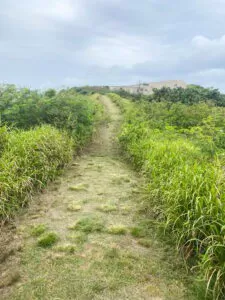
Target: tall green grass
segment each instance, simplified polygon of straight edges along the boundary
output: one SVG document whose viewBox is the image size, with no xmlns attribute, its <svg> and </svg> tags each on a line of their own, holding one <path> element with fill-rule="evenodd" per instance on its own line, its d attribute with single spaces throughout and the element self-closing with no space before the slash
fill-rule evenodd
<svg viewBox="0 0 225 300">
<path fill-rule="evenodd" d="M 168 107 L 167 112 L 170 117 L 165 119 L 165 106 L 170 107 L 170 103 L 158 104 L 146 104 L 135 104 L 127 116 L 119 138 L 120 142 L 125 154 L 138 170 L 142 171 L 147 180 L 148 196 L 145 203 L 148 213 L 158 219 L 164 226 L 166 234 L 171 234 L 191 267 L 198 271 L 200 278 L 207 283 L 207 294 L 214 299 L 224 299 L 225 295 L 225 181 L 224 169 L 225 155 L 223 148 L 223 143 L 218 143 L 213 139 L 217 132 L 217 128 L 204 120 L 206 111 L 210 111 L 210 118 L 219 116 L 221 111 L 216 112 L 214 108 L 207 107 L 201 104 L 194 109 L 204 109 L 203 118 L 193 127 L 176 126 L 171 124 L 171 115 L 176 120 L 176 115 L 171 114 Z M 177 104 L 182 106 L 184 114 L 188 114 L 190 120 L 196 118 L 189 112 L 193 109 L 188 105 L 186 111 L 183 104 Z M 154 114 L 149 117 L 149 110 L 157 112 L 157 118 Z M 223 127 L 221 123 L 219 132 L 223 134 Z M 122 106 L 123 99 L 118 100 Z M 184 119 L 181 124 L 186 124 Z M 198 111 L 198 116 L 202 113 Z"/>
<path fill-rule="evenodd" d="M 48 125 L 43 126 L 27 131 L 14 131 L 8 134 L 8 141 L 0 159 L 0 219 L 6 219 L 14 215 L 17 210 L 27 204 L 28 201 L 32 196 L 34 192 L 43 188 L 49 181 L 54 179 L 59 173 L 62 168 L 71 161 L 74 151 L 74 141 L 65 132 L 61 132 L 57 129 Z"/>
</svg>

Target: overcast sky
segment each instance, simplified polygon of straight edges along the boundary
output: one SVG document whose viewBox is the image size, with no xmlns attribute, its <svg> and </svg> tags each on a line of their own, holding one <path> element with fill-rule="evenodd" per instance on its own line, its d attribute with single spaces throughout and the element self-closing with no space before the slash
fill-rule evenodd
<svg viewBox="0 0 225 300">
<path fill-rule="evenodd" d="M 215 87 L 225 91 L 225 0 L 113 0 L 0 0 L 0 82 L 13 83 L 23 86 L 39 88 L 81 85 L 107 85 L 128 84 L 173 79 L 179 79 L 192 83 Z"/>
</svg>

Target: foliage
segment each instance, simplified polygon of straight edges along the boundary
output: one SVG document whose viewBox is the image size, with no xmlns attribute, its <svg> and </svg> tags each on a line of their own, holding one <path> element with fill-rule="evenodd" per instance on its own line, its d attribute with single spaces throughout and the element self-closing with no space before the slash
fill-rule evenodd
<svg viewBox="0 0 225 300">
<path fill-rule="evenodd" d="M 1 218 L 8 218 L 17 211 L 20 207 L 25 205 L 35 190 L 40 190 L 47 184 L 49 180 L 53 180 L 59 173 L 61 168 L 71 161 L 73 155 L 74 143 L 70 137 L 64 132 L 60 132 L 56 129 L 48 125 L 44 125 L 27 131 L 18 130 L 10 133 L 8 142 L 0 160 L 0 215 Z"/>
<path fill-rule="evenodd" d="M 122 97 L 130 99 L 133 101 L 137 101 L 144 100 L 148 102 L 168 102 L 175 103 L 180 102 L 189 105 L 196 104 L 201 102 L 212 103 L 217 106 L 225 107 L 225 95 L 219 92 L 219 90 L 212 88 L 204 88 L 200 86 L 196 85 L 190 85 L 186 87 L 188 88 L 183 88 L 179 87 L 175 88 L 164 87 L 160 89 L 153 89 L 153 94 L 149 95 L 143 95 L 140 93 L 136 94 L 132 94 L 124 90 L 117 91 L 117 94 Z"/>
<path fill-rule="evenodd" d="M 26 88 L 21 89 L 17 89 L 16 86 L 10 85 L 0 87 L 0 105 L 1 123 L 10 126 L 23 129 L 28 129 L 43 124 L 49 124 L 61 129 L 65 129 L 76 140 L 77 144 L 84 145 L 85 141 L 90 137 L 95 119 L 97 108 L 97 104 L 88 97 L 77 94 L 74 89 L 62 90 L 57 93 L 52 89 L 48 90 L 43 94 L 37 91 L 33 91 Z"/>
<path fill-rule="evenodd" d="M 103 231 L 104 227 L 104 223 L 103 222 L 100 218 L 94 217 L 85 217 L 77 222 L 71 229 L 73 229 L 85 232 L 86 233 L 99 232 Z"/>
<path fill-rule="evenodd" d="M 97 93 L 108 93 L 110 91 L 108 86 L 85 86 L 81 87 L 78 87 L 74 88 L 75 91 L 80 94 L 85 95 Z"/>
<path fill-rule="evenodd" d="M 11 217 L 20 207 L 25 205 L 33 194 L 35 190 L 40 190 L 47 184 L 49 180 L 53 180 L 64 166 L 72 159 L 75 149 L 81 148 L 91 136 L 100 108 L 96 101 L 90 97 L 77 94 L 74 89 L 61 90 L 57 92 L 52 88 L 43 93 L 25 88 L 18 88 L 14 85 L 2 85 L 0 88 L 0 117 L 1 122 L 0 133 L 0 209 L 0 218 L 5 219 Z"/>
<path fill-rule="evenodd" d="M 0 127 L 0 157 L 3 152 L 5 148 L 8 141 L 9 134 L 8 133 L 7 127 L 3 126 L 4 127 Z"/>
<path fill-rule="evenodd" d="M 189 105 L 202 102 L 213 102 L 215 105 L 220 106 L 225 106 L 225 95 L 221 94 L 218 89 L 208 88 L 204 88 L 200 86 L 191 85 L 186 88 L 176 87 L 178 88 L 172 88 L 174 89 L 164 87 L 160 89 L 154 89 L 154 93 L 152 97 L 148 98 L 154 101 L 160 102 L 164 101 L 175 102 L 180 102 Z"/>
<path fill-rule="evenodd" d="M 225 160 L 224 143 L 224 135 L 225 131 L 224 120 L 225 108 L 217 107 L 206 101 L 196 101 L 192 105 L 188 100 L 186 105 L 184 101 L 169 101 L 155 102 L 140 101 L 134 105 L 132 110 L 126 110 L 126 118 L 119 139 L 122 147 L 127 157 L 137 169 L 142 171 L 148 181 L 148 196 L 145 203 L 147 211 L 165 225 L 165 232 L 174 236 L 175 241 L 189 263 L 197 268 L 201 277 L 208 282 L 208 292 L 213 299 L 223 299 L 225 291 L 225 242 L 224 238 L 225 218 L 224 210 L 225 206 L 224 164 Z M 144 236 L 140 228 L 133 228 L 132 234 L 140 237 Z M 116 100 L 126 109 L 122 98 Z M 196 92 L 198 96 L 198 87 Z"/>
</svg>

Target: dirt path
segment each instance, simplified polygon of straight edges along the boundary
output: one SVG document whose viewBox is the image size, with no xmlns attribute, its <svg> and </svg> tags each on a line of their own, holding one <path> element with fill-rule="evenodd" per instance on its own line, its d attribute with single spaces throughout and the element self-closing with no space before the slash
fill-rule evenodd
<svg viewBox="0 0 225 300">
<path fill-rule="evenodd" d="M 186 274 L 178 268 L 179 261 L 154 235 L 154 231 L 146 236 L 146 223 L 140 224 L 136 217 L 136 213 L 142 196 L 140 192 L 141 181 L 138 177 L 120 158 L 115 138 L 120 122 L 121 117 L 117 107 L 106 97 L 102 96 L 101 100 L 110 116 L 111 120 L 106 124 L 102 125 L 93 143 L 85 154 L 75 160 L 72 166 L 53 184 L 41 195 L 36 198 L 25 213 L 16 220 L 14 228 L 7 236 L 8 241 L 4 241 L 5 249 L 0 256 L 2 273 L 0 285 L 0 299 L 40 300 L 77 299 L 81 300 L 98 299 L 106 300 L 125 299 L 189 299 L 185 294 L 185 290 L 181 280 Z M 52 236 L 49 232 L 56 233 L 52 240 L 57 237 L 57 241 L 50 247 L 42 247 L 50 245 Z M 2 231 L 2 243 L 5 236 Z"/>
</svg>

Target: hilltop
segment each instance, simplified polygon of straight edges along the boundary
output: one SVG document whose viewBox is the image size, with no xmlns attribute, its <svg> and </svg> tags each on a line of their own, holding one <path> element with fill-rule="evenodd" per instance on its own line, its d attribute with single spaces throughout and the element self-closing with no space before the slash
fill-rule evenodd
<svg viewBox="0 0 225 300">
<path fill-rule="evenodd" d="M 134 85 L 122 86 L 111 86 L 109 87 L 111 91 L 121 90 L 121 89 L 133 94 L 140 93 L 147 95 L 151 94 L 153 93 L 153 89 L 160 89 L 163 87 L 175 88 L 178 87 L 186 88 L 188 86 L 187 85 L 184 81 L 180 80 L 169 80 L 165 81 L 155 82 L 147 83 L 143 83 Z"/>
</svg>

